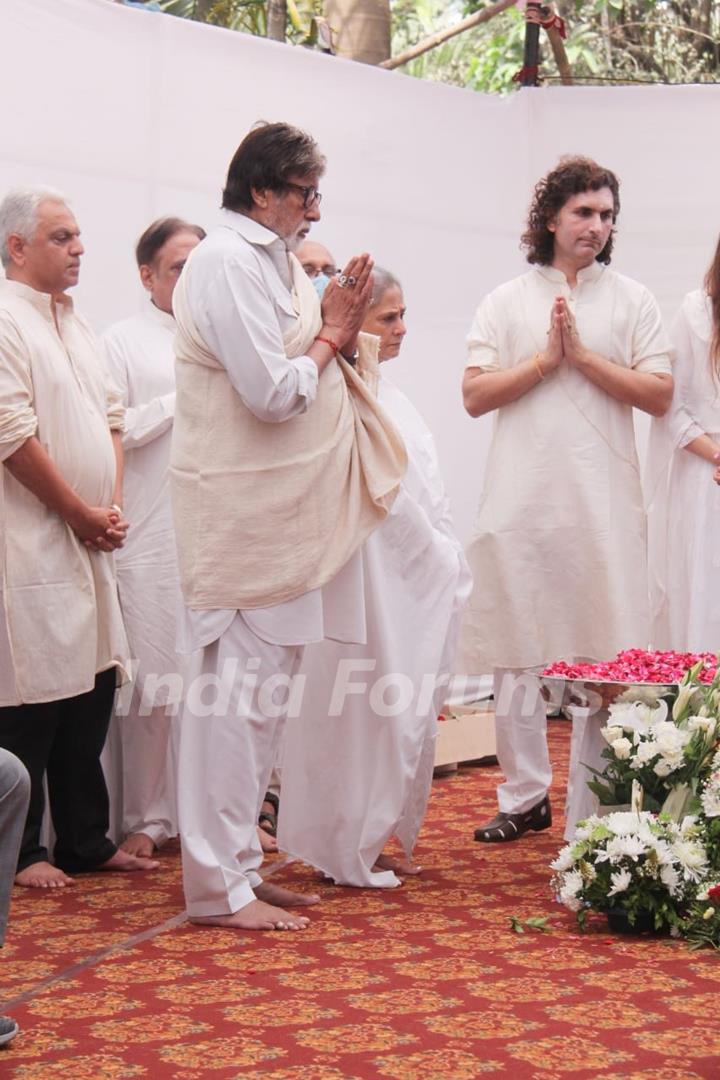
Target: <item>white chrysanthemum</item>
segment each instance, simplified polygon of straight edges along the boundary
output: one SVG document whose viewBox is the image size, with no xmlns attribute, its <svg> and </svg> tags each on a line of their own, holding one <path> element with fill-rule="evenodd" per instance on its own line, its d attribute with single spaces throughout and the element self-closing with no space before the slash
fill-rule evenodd
<svg viewBox="0 0 720 1080">
<path fill-rule="evenodd" d="M 707 854 L 703 845 L 696 841 L 686 840 L 677 840 L 672 845 L 672 853 L 681 866 L 686 880 L 698 881 L 707 868 Z"/>
<path fill-rule="evenodd" d="M 590 838 L 600 819 L 596 815 L 592 815 L 591 817 L 579 823 L 575 831 L 574 842 L 582 842 L 586 841 Z"/>
<path fill-rule="evenodd" d="M 676 867 L 671 864 L 663 865 L 660 869 L 660 878 L 670 894 L 674 898 L 678 894 L 680 885 L 680 876 Z"/>
<path fill-rule="evenodd" d="M 562 848 L 555 859 L 550 864 L 550 868 L 559 872 L 564 872 L 568 870 L 574 865 L 575 859 L 573 852 L 572 845 L 569 844 Z"/>
<path fill-rule="evenodd" d="M 607 842 L 606 849 L 606 858 L 612 863 L 618 863 L 624 858 L 629 858 L 635 861 L 648 850 L 645 842 L 636 835 L 622 835 L 615 836 Z"/>
<path fill-rule="evenodd" d="M 606 816 L 603 820 L 604 825 L 615 835 L 627 835 L 636 834 L 646 821 L 646 817 L 631 811 L 617 811 Z"/>
<path fill-rule="evenodd" d="M 685 815 L 681 823 L 672 822 L 671 825 L 677 831 L 677 835 L 683 837 L 692 836 L 694 839 L 698 834 L 698 820 L 696 815 Z"/>
<path fill-rule="evenodd" d="M 611 874 L 611 879 L 612 887 L 608 892 L 608 896 L 612 896 L 625 891 L 629 888 L 633 877 L 628 869 L 622 869 Z"/>
<path fill-rule="evenodd" d="M 570 871 L 564 875 L 561 886 L 559 896 L 561 902 L 571 910 L 578 911 L 582 905 L 582 901 L 578 899 L 578 893 L 582 891 L 583 882 L 581 874 L 577 871 Z"/>
<path fill-rule="evenodd" d="M 700 798 L 704 814 L 710 818 L 720 816 L 720 784 L 714 783 L 709 783 L 701 794 Z"/>
</svg>

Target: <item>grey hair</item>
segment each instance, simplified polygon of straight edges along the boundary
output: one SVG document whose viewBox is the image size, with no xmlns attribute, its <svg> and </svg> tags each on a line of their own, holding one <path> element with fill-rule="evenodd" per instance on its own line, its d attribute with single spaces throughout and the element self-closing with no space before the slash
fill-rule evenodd
<svg viewBox="0 0 720 1080">
<path fill-rule="evenodd" d="M 8 239 L 11 234 L 16 234 L 29 241 L 37 228 L 38 209 L 41 203 L 47 200 L 67 203 L 65 197 L 57 190 L 47 186 L 37 185 L 30 187 L 19 187 L 9 190 L 0 204 L 0 257 L 3 267 L 8 267 L 12 262 L 8 246 Z"/>
<path fill-rule="evenodd" d="M 398 287 L 402 292 L 402 287 L 398 278 L 385 268 L 375 265 L 373 269 L 373 285 L 370 305 L 370 309 L 379 302 L 386 291 L 392 287 Z"/>
</svg>

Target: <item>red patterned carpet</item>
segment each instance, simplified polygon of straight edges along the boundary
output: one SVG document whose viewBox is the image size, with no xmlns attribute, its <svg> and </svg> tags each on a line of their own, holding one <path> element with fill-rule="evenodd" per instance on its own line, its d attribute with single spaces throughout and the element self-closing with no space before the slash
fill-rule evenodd
<svg viewBox="0 0 720 1080">
<path fill-rule="evenodd" d="M 599 918 L 580 936 L 571 915 L 551 901 L 547 865 L 561 844 L 561 824 L 508 846 L 486 847 L 472 842 L 472 827 L 493 814 L 498 769 L 468 769 L 436 784 L 418 855 L 425 874 L 395 891 L 346 890 L 319 885 L 309 868 L 295 865 L 278 871 L 277 880 L 324 893 L 309 930 L 296 934 L 243 935 L 183 924 L 177 848 L 162 854 L 162 868 L 151 876 L 87 875 L 74 889 L 48 895 L 17 890 L 0 976 L 4 1006 L 20 1023 L 23 1033 L 0 1054 L 0 1075 L 24 1080 L 126 1078 L 252 1077 L 261 1080 L 349 1080 L 364 1078 L 467 1080 L 482 1076 L 579 1080 L 690 1080 L 720 1076 L 720 1026 L 717 1021 L 718 956 L 710 952 L 690 953 L 682 943 L 614 937 Z M 570 726 L 558 720 L 549 726 L 556 777 L 555 807 L 561 806 Z M 516 933 L 509 928 L 510 916 L 527 917 L 549 915 L 550 933 Z"/>
</svg>

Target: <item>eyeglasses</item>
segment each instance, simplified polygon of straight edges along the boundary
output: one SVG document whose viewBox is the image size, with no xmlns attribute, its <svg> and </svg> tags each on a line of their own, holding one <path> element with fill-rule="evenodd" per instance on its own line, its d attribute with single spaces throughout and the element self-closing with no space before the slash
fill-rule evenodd
<svg viewBox="0 0 720 1080">
<path fill-rule="evenodd" d="M 285 187 L 294 189 L 301 193 L 303 200 L 303 207 L 307 209 L 314 205 L 319 206 L 322 200 L 322 194 L 313 186 L 304 186 L 290 182 L 285 182 Z"/>
<path fill-rule="evenodd" d="M 329 265 L 321 267 L 317 267 L 310 264 L 303 264 L 303 269 L 309 278 L 313 279 L 322 274 L 330 278 L 331 278 L 339 274 L 339 270 L 335 267 Z"/>
</svg>

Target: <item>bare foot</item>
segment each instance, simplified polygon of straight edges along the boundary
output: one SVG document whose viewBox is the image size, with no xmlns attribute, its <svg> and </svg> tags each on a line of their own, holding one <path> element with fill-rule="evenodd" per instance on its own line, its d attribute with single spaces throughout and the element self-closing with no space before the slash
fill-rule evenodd
<svg viewBox="0 0 720 1080">
<path fill-rule="evenodd" d="M 264 829 L 258 826 L 257 831 L 262 851 L 266 853 L 278 852 L 278 846 L 276 838 L 270 834 Z"/>
<path fill-rule="evenodd" d="M 384 854 L 380 854 L 373 867 L 373 870 L 378 871 L 389 870 L 403 876 L 414 876 L 419 875 L 422 871 L 422 867 L 414 864 L 407 859 L 397 858 Z"/>
<path fill-rule="evenodd" d="M 124 841 L 120 844 L 120 849 L 128 854 L 142 858 L 151 858 L 155 851 L 155 844 L 149 835 L 141 832 L 128 835 Z"/>
<path fill-rule="evenodd" d="M 319 903 L 321 899 L 320 895 L 298 893 L 284 888 L 268 881 L 264 881 L 258 885 L 253 887 L 253 891 L 259 900 L 264 901 L 269 904 L 280 905 L 285 907 L 310 906 Z"/>
<path fill-rule="evenodd" d="M 304 916 L 295 916 L 280 908 L 256 899 L 230 915 L 204 916 L 191 916 L 189 921 L 196 924 L 251 930 L 302 930 L 308 926 L 310 920 Z"/>
<path fill-rule="evenodd" d="M 122 849 L 118 848 L 114 855 L 103 863 L 93 869 L 103 871 L 119 871 L 123 872 L 136 871 L 143 871 L 155 869 L 160 865 L 158 861 L 133 855 Z"/>
<path fill-rule="evenodd" d="M 42 861 L 30 865 L 15 876 L 15 884 L 25 887 L 40 888 L 63 888 L 75 884 L 74 879 L 66 875 L 63 871 L 46 861 Z"/>
</svg>

